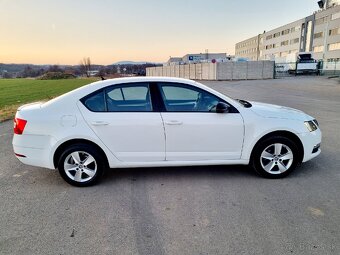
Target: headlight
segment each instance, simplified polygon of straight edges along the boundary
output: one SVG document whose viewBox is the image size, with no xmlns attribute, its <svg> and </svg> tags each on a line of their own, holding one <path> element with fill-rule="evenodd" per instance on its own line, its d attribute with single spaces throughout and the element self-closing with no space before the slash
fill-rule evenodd
<svg viewBox="0 0 340 255">
<path fill-rule="evenodd" d="M 312 132 L 318 129 L 317 123 L 316 125 L 314 121 L 307 121 L 303 123 L 305 124 L 305 125 L 310 132 Z"/>
</svg>

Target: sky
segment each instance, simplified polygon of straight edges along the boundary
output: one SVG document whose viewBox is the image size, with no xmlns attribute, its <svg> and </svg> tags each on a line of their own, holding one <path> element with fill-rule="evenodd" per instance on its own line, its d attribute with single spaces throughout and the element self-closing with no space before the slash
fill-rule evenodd
<svg viewBox="0 0 340 255">
<path fill-rule="evenodd" d="M 0 63 L 64 64 L 78 64 L 83 57 L 90 57 L 93 63 L 105 65 L 124 60 L 158 62 L 166 62 L 170 56 L 182 56 L 189 53 L 203 53 L 206 49 L 210 52 L 225 52 L 233 55 L 235 43 L 261 33 L 265 30 L 270 30 L 310 15 L 318 9 L 316 0 L 0 0 Z"/>
</svg>

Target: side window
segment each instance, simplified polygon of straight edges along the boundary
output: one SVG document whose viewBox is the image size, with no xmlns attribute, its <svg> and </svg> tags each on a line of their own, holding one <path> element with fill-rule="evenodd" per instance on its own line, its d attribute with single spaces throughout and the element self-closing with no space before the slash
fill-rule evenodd
<svg viewBox="0 0 340 255">
<path fill-rule="evenodd" d="M 131 84 L 114 86 L 106 90 L 106 94 L 105 99 L 106 97 L 107 110 L 110 112 L 148 112 L 152 111 L 152 106 L 150 97 L 149 86 L 147 83 L 139 83 L 137 84 Z"/>
<path fill-rule="evenodd" d="M 94 112 L 102 112 L 106 111 L 105 106 L 104 93 L 101 89 L 101 91 L 94 93 L 82 100 L 83 104 L 90 110 Z"/>
<path fill-rule="evenodd" d="M 205 91 L 198 88 L 192 87 L 188 85 L 171 83 L 160 83 L 160 88 L 164 103 L 167 111 L 172 112 L 216 112 L 216 106 L 221 100 L 217 97 Z"/>
</svg>

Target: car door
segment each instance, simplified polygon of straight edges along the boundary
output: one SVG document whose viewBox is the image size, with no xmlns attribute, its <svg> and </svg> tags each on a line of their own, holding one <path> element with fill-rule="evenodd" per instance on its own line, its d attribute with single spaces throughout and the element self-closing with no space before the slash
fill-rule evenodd
<svg viewBox="0 0 340 255">
<path fill-rule="evenodd" d="M 165 161 L 165 137 L 163 124 L 161 116 L 159 112 L 154 112 L 150 92 L 150 87 L 148 83 L 127 83 L 129 84 L 114 85 L 103 89 L 89 95 L 81 100 L 80 107 L 82 113 L 89 126 L 119 160 L 129 162 L 142 162 Z"/>
<path fill-rule="evenodd" d="M 165 128 L 166 138 L 166 160 L 173 161 L 189 161 L 212 160 L 233 160 L 240 159 L 243 145 L 244 127 L 243 119 L 240 113 L 233 106 L 229 105 L 231 109 L 229 113 L 216 113 L 216 104 L 223 100 L 212 94 L 204 90 L 187 84 L 171 83 L 163 82 L 165 83 L 158 83 L 158 88 L 164 103 L 165 110 L 162 114 Z"/>
</svg>

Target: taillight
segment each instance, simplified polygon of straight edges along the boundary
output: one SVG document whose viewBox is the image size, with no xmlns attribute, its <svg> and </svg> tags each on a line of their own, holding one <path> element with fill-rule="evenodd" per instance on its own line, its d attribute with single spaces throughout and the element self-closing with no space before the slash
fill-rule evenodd
<svg viewBox="0 0 340 255">
<path fill-rule="evenodd" d="M 15 118 L 14 121 L 14 134 L 21 135 L 23 132 L 26 125 L 27 121 L 19 118 Z"/>
</svg>

